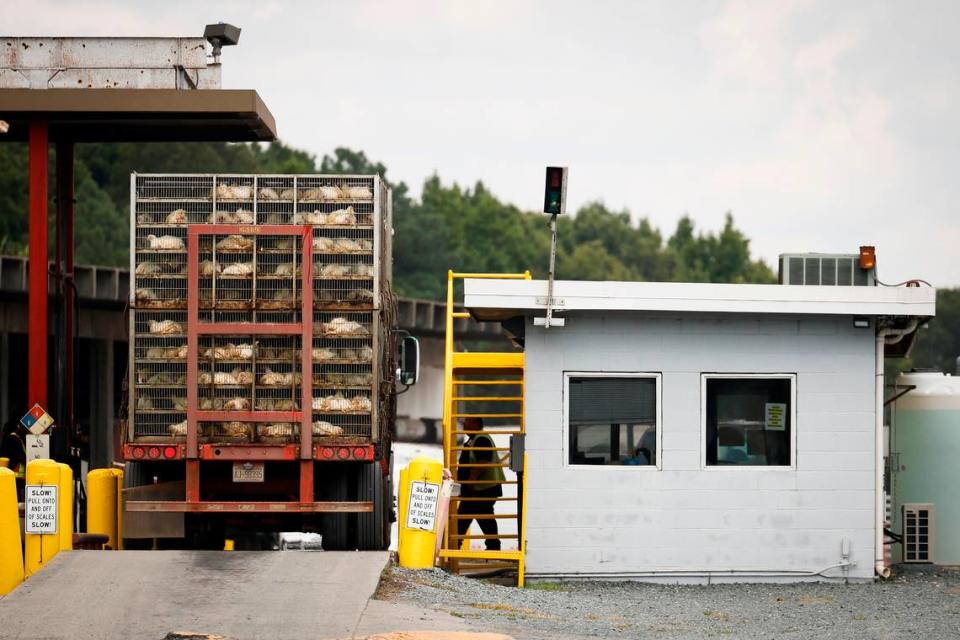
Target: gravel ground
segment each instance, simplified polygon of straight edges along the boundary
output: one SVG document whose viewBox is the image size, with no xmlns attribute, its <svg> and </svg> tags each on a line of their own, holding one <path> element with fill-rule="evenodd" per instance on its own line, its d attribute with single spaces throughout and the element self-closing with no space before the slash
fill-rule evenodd
<svg viewBox="0 0 960 640">
<path fill-rule="evenodd" d="M 478 631 L 498 631 L 522 639 L 571 638 L 698 638 L 709 637 L 768 638 L 960 638 L 960 569 L 909 569 L 882 583 L 853 585 L 810 583 L 778 585 L 665 586 L 631 582 L 528 582 L 528 588 L 521 590 L 487 581 L 450 575 L 440 570 L 416 571 L 393 568 L 385 574 L 377 598 L 405 602 L 448 613 L 461 619 Z"/>
</svg>

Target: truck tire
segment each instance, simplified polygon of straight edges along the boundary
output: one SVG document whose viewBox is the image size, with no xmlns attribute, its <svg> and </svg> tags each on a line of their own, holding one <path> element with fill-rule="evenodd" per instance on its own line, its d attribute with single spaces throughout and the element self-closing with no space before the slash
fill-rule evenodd
<svg viewBox="0 0 960 640">
<path fill-rule="evenodd" d="M 323 513 L 322 522 L 322 548 L 327 551 L 339 551 L 356 549 L 356 545 L 352 543 L 350 533 L 350 513 L 334 513 Z M 348 489 L 350 473 L 343 472 L 335 474 L 331 480 L 330 491 L 328 499 L 334 501 L 349 501 Z"/>
<path fill-rule="evenodd" d="M 357 542 L 359 550 L 385 550 L 389 546 L 390 538 L 390 515 L 392 504 L 392 496 L 388 479 L 383 475 L 381 465 L 377 462 L 362 465 L 360 473 L 359 484 L 360 491 L 359 500 L 364 501 L 372 501 L 374 508 L 373 512 L 356 514 L 357 524 Z"/>
</svg>

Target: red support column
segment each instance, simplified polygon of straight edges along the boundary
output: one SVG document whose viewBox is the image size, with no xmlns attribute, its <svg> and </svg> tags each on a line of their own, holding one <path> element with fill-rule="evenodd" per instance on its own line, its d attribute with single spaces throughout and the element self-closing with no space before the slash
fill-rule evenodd
<svg viewBox="0 0 960 640">
<path fill-rule="evenodd" d="M 29 350 L 28 379 L 28 404 L 38 403 L 47 407 L 48 273 L 47 189 L 48 185 L 48 124 L 44 121 L 30 122 L 29 133 L 29 309 L 28 346 Z"/>
</svg>

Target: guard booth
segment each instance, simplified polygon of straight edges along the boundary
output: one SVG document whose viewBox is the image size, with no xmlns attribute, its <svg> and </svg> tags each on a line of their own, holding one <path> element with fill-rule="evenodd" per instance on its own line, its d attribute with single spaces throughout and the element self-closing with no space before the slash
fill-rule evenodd
<svg viewBox="0 0 960 640">
<path fill-rule="evenodd" d="M 206 37 L 136 38 L 0 37 L 0 142 L 29 143 L 29 310 L 27 408 L 37 404 L 47 409 L 57 423 L 51 443 L 51 457 L 62 461 L 72 457 L 76 477 L 81 468 L 74 454 L 78 429 L 74 417 L 75 328 L 77 320 L 74 279 L 74 230 L 75 226 L 74 145 L 97 142 L 275 141 L 277 129 L 272 115 L 255 90 L 229 90 L 221 88 L 220 46 L 237 43 L 239 29 L 218 37 L 216 29 L 230 25 L 213 25 Z M 55 253 L 48 255 L 48 194 L 52 188 L 57 206 L 54 212 Z M 112 423 L 91 426 L 108 433 L 90 433 L 92 441 L 112 450 Z M 52 186 L 47 170 L 51 144 L 54 148 L 55 170 Z M 53 370 L 48 367 L 48 340 L 53 349 Z"/>
<path fill-rule="evenodd" d="M 518 587 L 524 585 L 525 561 L 525 467 L 524 352 L 469 352 L 457 347 L 456 327 L 471 317 L 468 311 L 454 311 L 454 291 L 456 283 L 463 278 L 529 280 L 531 274 L 473 274 L 448 271 L 444 376 L 443 433 L 444 467 L 450 470 L 460 492 L 451 496 L 447 522 L 439 555 L 447 568 L 454 572 L 467 574 L 497 570 L 516 570 Z"/>
</svg>

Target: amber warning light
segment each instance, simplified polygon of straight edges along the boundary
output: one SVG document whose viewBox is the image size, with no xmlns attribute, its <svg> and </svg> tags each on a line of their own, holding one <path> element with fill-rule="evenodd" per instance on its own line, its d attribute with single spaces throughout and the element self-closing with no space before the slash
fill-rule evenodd
<svg viewBox="0 0 960 640">
<path fill-rule="evenodd" d="M 859 267 L 864 270 L 873 270 L 876 266 L 875 246 L 861 246 L 859 249 Z"/>
</svg>

